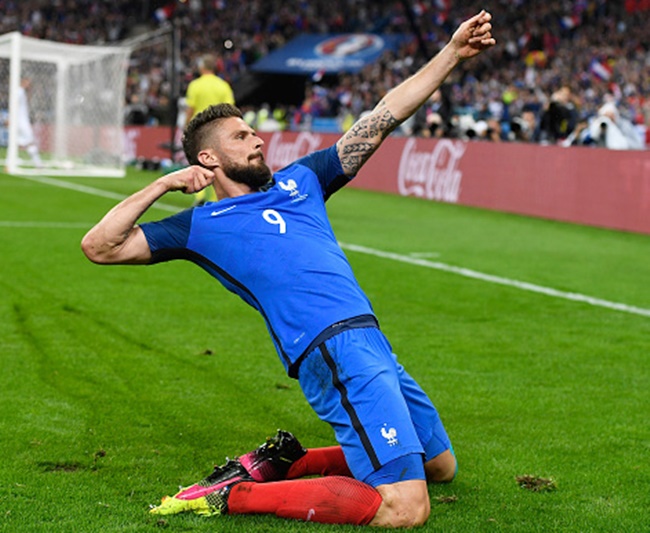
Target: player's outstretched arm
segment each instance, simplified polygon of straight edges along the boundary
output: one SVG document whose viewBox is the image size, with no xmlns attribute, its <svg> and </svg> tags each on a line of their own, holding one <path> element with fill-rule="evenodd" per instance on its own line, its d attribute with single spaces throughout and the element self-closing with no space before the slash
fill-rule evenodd
<svg viewBox="0 0 650 533">
<path fill-rule="evenodd" d="M 98 264 L 147 264 L 152 256 L 143 232 L 135 223 L 150 206 L 167 192 L 180 190 L 188 194 L 195 193 L 210 185 L 214 180 L 214 172 L 198 166 L 191 166 L 163 176 L 121 202 L 108 212 L 83 238 L 81 244 L 82 249 L 87 258 Z"/>
<path fill-rule="evenodd" d="M 435 91 L 458 64 L 477 55 L 497 43 L 492 36 L 491 14 L 485 11 L 481 12 L 461 24 L 445 47 L 420 70 L 390 91 L 386 95 L 369 114 L 358 120 L 337 142 L 337 149 L 345 174 L 349 176 L 355 175 L 388 135 L 419 108 Z"/>
</svg>

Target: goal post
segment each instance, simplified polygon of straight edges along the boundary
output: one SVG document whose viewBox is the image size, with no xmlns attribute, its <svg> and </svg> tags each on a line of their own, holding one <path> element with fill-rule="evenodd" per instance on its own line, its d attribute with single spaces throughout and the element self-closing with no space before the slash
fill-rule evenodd
<svg viewBox="0 0 650 533">
<path fill-rule="evenodd" d="M 125 46 L 99 46 L 77 45 L 42 40 L 24 36 L 17 31 L 0 36 L 0 159 L 9 174 L 69 176 L 123 177 L 125 173 L 124 148 L 124 117 L 126 78 L 131 47 Z"/>
</svg>

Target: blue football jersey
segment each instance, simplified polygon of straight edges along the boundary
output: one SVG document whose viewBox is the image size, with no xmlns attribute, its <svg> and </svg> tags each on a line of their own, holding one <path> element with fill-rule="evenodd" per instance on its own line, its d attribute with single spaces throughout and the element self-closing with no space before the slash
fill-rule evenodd
<svg viewBox="0 0 650 533">
<path fill-rule="evenodd" d="M 354 317 L 373 314 L 371 304 L 361 289 L 343 252 L 337 242 L 326 213 L 325 202 L 329 195 L 349 181 L 344 175 L 336 149 L 332 146 L 302 158 L 274 174 L 274 185 L 262 192 L 257 192 L 234 198 L 227 198 L 187 210 L 157 222 L 141 224 L 152 253 L 152 263 L 177 259 L 190 260 L 204 269 L 263 315 L 275 346 L 287 371 L 295 376 L 290 367 L 313 345 L 315 339 L 330 326 Z"/>
</svg>

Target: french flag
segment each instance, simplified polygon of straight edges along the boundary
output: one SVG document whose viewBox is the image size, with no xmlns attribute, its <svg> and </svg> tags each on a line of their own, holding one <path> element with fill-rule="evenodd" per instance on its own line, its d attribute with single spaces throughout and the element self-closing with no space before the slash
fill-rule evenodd
<svg viewBox="0 0 650 533">
<path fill-rule="evenodd" d="M 590 64 L 590 70 L 593 75 L 600 79 L 604 81 L 608 81 L 611 79 L 613 68 L 606 62 L 602 62 L 596 59 L 593 59 Z"/>
<path fill-rule="evenodd" d="M 313 82 L 317 83 L 321 81 L 326 72 L 324 69 L 319 69 L 318 71 L 314 72 L 311 78 Z"/>
<path fill-rule="evenodd" d="M 580 25 L 581 19 L 577 16 L 565 16 L 560 19 L 560 23 L 563 29 L 570 30 Z"/>
<path fill-rule="evenodd" d="M 416 16 L 420 17 L 426 12 L 427 8 L 424 4 L 423 2 L 416 2 L 412 7 L 412 11 Z"/>
<path fill-rule="evenodd" d="M 169 3 L 155 10 L 154 14 L 156 19 L 160 22 L 162 22 L 171 18 L 174 12 L 175 7 L 175 3 Z"/>
</svg>

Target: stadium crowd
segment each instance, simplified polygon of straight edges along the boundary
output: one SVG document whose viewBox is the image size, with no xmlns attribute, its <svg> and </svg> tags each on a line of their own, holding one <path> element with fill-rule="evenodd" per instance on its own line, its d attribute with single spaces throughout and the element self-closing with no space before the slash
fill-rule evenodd
<svg viewBox="0 0 650 533">
<path fill-rule="evenodd" d="M 194 76 L 195 59 L 207 50 L 218 53 L 218 74 L 233 84 L 256 60 L 303 32 L 377 32 L 419 34 L 395 53 L 385 53 L 381 60 L 358 73 L 309 79 L 303 103 L 284 107 L 280 101 L 273 115 L 265 107 L 248 111 L 256 126 L 263 128 L 262 117 L 275 116 L 273 127 L 299 129 L 322 117 L 336 119 L 341 129 L 371 107 L 390 88 L 412 73 L 441 47 L 460 20 L 485 7 L 499 20 L 498 46 L 492 52 L 458 69 L 438 93 L 401 130 L 402 134 L 550 143 L 607 145 L 613 130 L 621 132 L 614 147 L 643 148 L 650 125 L 650 46 L 646 37 L 650 18 L 650 3 L 640 0 L 493 0 L 460 2 L 452 0 L 409 1 L 411 14 L 400 1 L 338 0 L 254 0 L 235 2 L 224 0 L 189 0 L 175 3 L 173 15 L 181 32 L 181 95 Z M 73 43 L 118 43 L 140 28 L 156 29 L 169 24 L 172 3 L 155 9 L 147 2 L 87 0 L 0 0 L 0 33 L 17 30 L 26 35 Z M 129 120 L 146 124 L 171 124 L 169 99 L 171 95 L 167 44 L 139 47 L 132 56 L 127 89 Z"/>
</svg>

